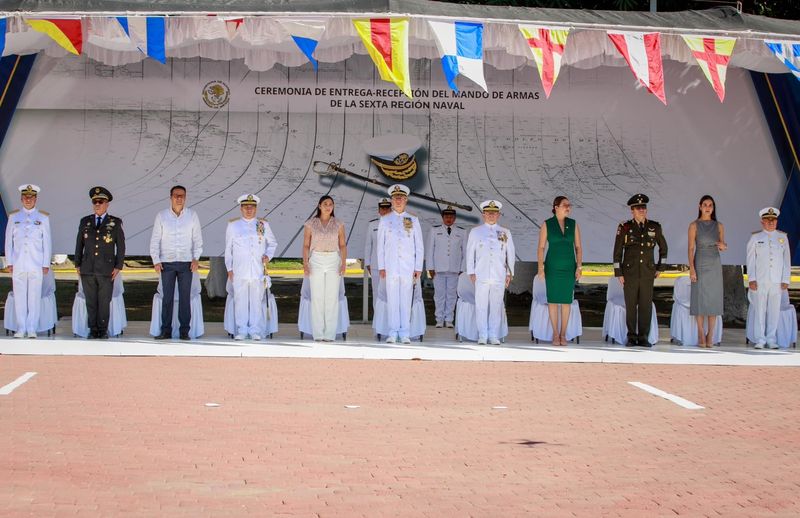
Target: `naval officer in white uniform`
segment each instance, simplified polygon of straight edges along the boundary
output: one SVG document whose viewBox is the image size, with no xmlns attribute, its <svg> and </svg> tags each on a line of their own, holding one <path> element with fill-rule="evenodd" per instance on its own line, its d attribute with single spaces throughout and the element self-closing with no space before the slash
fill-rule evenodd
<svg viewBox="0 0 800 518">
<path fill-rule="evenodd" d="M 786 233 L 777 230 L 777 222 L 780 211 L 773 207 L 767 207 L 758 212 L 761 219 L 762 230 L 753 233 L 748 242 L 746 258 L 749 287 L 755 307 L 755 317 L 754 330 L 755 348 L 760 349 L 766 346 L 772 349 L 777 349 L 777 328 L 779 319 L 782 290 L 787 290 L 790 282 L 791 264 L 788 237 Z"/>
<path fill-rule="evenodd" d="M 392 211 L 380 219 L 377 240 L 377 266 L 386 288 L 389 333 L 386 339 L 386 343 L 393 343 L 398 339 L 403 343 L 410 343 L 410 332 L 411 310 L 414 287 L 422 272 L 424 257 L 423 236 L 418 218 L 405 211 L 410 188 L 396 183 L 388 189 L 392 205 Z"/>
<path fill-rule="evenodd" d="M 253 194 L 246 194 L 238 197 L 242 217 L 231 220 L 228 224 L 226 231 L 225 260 L 228 277 L 233 282 L 234 309 L 236 329 L 235 340 L 243 340 L 249 335 L 252 340 L 261 340 L 266 317 L 263 310 L 263 300 L 265 296 L 265 266 L 274 255 L 277 247 L 277 242 L 274 235 L 265 219 L 255 217 L 260 198 Z"/>
<path fill-rule="evenodd" d="M 433 282 L 434 288 L 435 316 L 437 329 L 445 326 L 449 328 L 453 328 L 454 310 L 456 305 L 458 277 L 463 270 L 463 265 L 466 243 L 466 231 L 461 227 L 455 225 L 456 217 L 456 210 L 449 205 L 441 211 L 442 225 L 436 225 L 430 229 L 425 249 L 426 253 L 426 267 Z"/>
<path fill-rule="evenodd" d="M 377 267 L 377 243 L 378 227 L 380 218 L 391 212 L 391 201 L 387 198 L 381 198 L 378 203 L 378 213 L 379 217 L 370 221 L 367 230 L 363 260 L 364 267 L 366 268 L 372 280 L 373 300 L 373 312 L 375 309 L 375 302 L 378 296 L 379 291 L 384 289 L 376 270 L 373 276 L 372 266 Z"/>
<path fill-rule="evenodd" d="M 502 206 L 501 202 L 494 200 L 487 200 L 480 204 L 483 215 L 484 224 L 471 229 L 468 238 L 466 256 L 466 270 L 475 286 L 475 308 L 478 333 L 478 344 L 485 345 L 487 341 L 493 345 L 500 345 L 500 332 L 502 321 L 504 293 L 514 274 L 515 252 L 512 236 L 509 230 L 497 224 Z"/>
<path fill-rule="evenodd" d="M 5 237 L 5 254 L 8 268 L 12 275 L 12 288 L 14 293 L 16 329 L 14 338 L 36 338 L 40 314 L 43 276 L 49 272 L 51 256 L 51 233 L 48 213 L 38 210 L 36 205 L 40 188 L 32 184 L 20 185 L 22 209 L 13 211 L 9 215 Z"/>
</svg>

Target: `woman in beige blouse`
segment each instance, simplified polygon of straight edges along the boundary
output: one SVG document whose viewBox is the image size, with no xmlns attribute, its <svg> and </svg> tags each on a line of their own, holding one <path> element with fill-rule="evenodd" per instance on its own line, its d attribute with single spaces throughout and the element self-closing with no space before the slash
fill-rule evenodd
<svg viewBox="0 0 800 518">
<path fill-rule="evenodd" d="M 311 314 L 312 334 L 315 341 L 331 341 L 335 340 L 339 311 L 340 276 L 344 275 L 346 264 L 346 243 L 343 223 L 334 217 L 334 200 L 329 196 L 325 195 L 320 198 L 315 215 L 304 224 L 304 237 L 303 256 L 304 274 L 309 277 L 311 300 Z"/>
</svg>

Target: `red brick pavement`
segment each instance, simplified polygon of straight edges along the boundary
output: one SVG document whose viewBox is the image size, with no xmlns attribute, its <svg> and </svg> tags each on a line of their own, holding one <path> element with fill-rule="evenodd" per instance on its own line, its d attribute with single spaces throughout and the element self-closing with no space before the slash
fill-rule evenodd
<svg viewBox="0 0 800 518">
<path fill-rule="evenodd" d="M 800 516 L 800 413 L 797 396 L 798 369 L 788 368 L 280 359 L 30 357 L 1 356 L 0 386 L 30 370 L 39 374 L 8 396 L 0 396 L 0 516 L 432 516 L 508 517 L 513 516 Z M 630 386 L 626 381 L 642 381 L 707 407 L 693 412 Z"/>
</svg>

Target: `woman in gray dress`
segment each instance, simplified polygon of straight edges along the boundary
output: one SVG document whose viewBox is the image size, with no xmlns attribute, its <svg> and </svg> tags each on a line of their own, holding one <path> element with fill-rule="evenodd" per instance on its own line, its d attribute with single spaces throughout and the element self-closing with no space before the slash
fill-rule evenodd
<svg viewBox="0 0 800 518">
<path fill-rule="evenodd" d="M 696 317 L 698 329 L 698 347 L 709 348 L 713 345 L 713 334 L 717 316 L 723 315 L 723 285 L 720 252 L 727 249 L 724 237 L 724 227 L 716 218 L 714 199 L 709 195 L 704 195 L 699 202 L 698 218 L 689 225 L 688 234 L 688 260 L 690 271 L 691 287 L 690 314 Z"/>
</svg>

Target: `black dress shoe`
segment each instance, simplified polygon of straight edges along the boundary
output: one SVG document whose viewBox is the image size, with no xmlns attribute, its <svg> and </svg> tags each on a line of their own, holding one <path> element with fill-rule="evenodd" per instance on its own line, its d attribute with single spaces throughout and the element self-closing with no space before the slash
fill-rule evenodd
<svg viewBox="0 0 800 518">
<path fill-rule="evenodd" d="M 153 338 L 156 340 L 167 340 L 171 339 L 171 334 L 161 333 L 163 334 L 158 335 Z"/>
<path fill-rule="evenodd" d="M 94 332 L 89 332 L 89 333 L 86 338 L 87 339 L 95 339 L 97 338 Z"/>
<path fill-rule="evenodd" d="M 180 334 L 179 340 L 190 340 L 188 333 L 184 334 Z"/>
<path fill-rule="evenodd" d="M 106 333 L 102 333 L 97 336 L 98 339 L 109 339 L 109 335 L 106 331 Z"/>
<path fill-rule="evenodd" d="M 641 341 L 637 344 L 641 347 L 652 348 L 653 346 L 653 344 L 652 344 L 647 341 Z"/>
<path fill-rule="evenodd" d="M 626 342 L 626 347 L 637 347 L 639 344 L 637 340 L 633 339 L 629 339 L 627 343 Z"/>
</svg>

